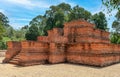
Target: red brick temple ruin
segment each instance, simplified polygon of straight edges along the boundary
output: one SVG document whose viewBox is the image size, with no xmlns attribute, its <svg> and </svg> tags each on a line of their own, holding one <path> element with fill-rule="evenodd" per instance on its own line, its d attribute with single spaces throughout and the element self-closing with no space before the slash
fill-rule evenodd
<svg viewBox="0 0 120 77">
<path fill-rule="evenodd" d="M 39 36 L 37 40 L 38 41 L 24 41 L 18 42 L 12 41 L 8 42 L 8 49 L 6 53 L 5 60 L 4 58 L 3 63 L 10 63 L 23 66 L 33 65 L 40 64 L 52 64 L 68 62 L 67 63 L 83 64 L 97 66 L 105 66 L 120 62 L 120 45 L 112 44 L 110 43 L 109 36 L 109 32 L 108 32 L 98 29 L 95 28 L 95 25 L 83 20 L 75 20 L 77 21 L 73 21 L 65 23 L 63 29 L 59 28 L 53 28 L 52 30 L 48 30 L 48 36 Z"/>
</svg>

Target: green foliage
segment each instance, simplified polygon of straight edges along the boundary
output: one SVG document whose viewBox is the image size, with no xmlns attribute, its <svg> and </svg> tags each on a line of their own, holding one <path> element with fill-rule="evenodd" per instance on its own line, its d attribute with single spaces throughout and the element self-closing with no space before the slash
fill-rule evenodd
<svg viewBox="0 0 120 77">
<path fill-rule="evenodd" d="M 31 20 L 33 21 L 30 21 L 30 26 L 37 26 L 38 28 L 39 35 L 41 35 L 41 36 L 45 34 L 44 31 L 44 29 L 46 25 L 46 20 L 45 16 L 38 15 L 37 17 L 36 15 L 36 17 Z"/>
<path fill-rule="evenodd" d="M 30 27 L 27 25 L 26 25 L 22 27 L 21 30 L 26 30 Z"/>
<path fill-rule="evenodd" d="M 53 28 L 63 28 L 63 24 L 66 22 L 73 20 L 76 20 L 81 18 L 85 20 L 90 20 L 91 15 L 92 14 L 83 8 L 78 6 L 76 6 L 72 8 L 71 7 L 70 5 L 65 3 L 61 3 L 61 4 L 54 6 L 55 5 L 49 6 L 51 7 L 47 10 L 46 11 L 44 15 L 43 16 L 39 15 L 32 19 L 31 23 L 30 21 L 30 26 L 34 26 L 33 25 L 38 27 L 39 36 L 40 35 L 42 36 L 47 35 L 47 31 Z"/>
<path fill-rule="evenodd" d="M 8 22 L 9 24 L 9 21 L 7 17 L 2 13 L 0 11 L 0 24 L 5 27 L 8 27 L 9 26 Z"/>
<path fill-rule="evenodd" d="M 112 28 L 116 31 L 114 32 L 119 32 L 120 30 L 120 22 L 116 20 L 112 23 Z"/>
<path fill-rule="evenodd" d="M 27 30 L 28 26 L 24 26 L 22 29 L 16 30 L 12 28 L 9 24 L 8 18 L 2 13 L 0 11 L 0 49 L 6 49 L 7 45 L 6 44 L 7 41 L 16 41 L 25 40 L 25 34 Z"/>
<path fill-rule="evenodd" d="M 7 17 L 2 13 L 0 11 L 0 40 L 2 40 L 3 33 L 5 32 L 5 27 L 8 27 L 9 26 L 8 23 L 9 22 Z"/>
<path fill-rule="evenodd" d="M 10 26 L 6 28 L 6 32 L 4 33 L 4 37 L 7 37 L 12 38 L 14 36 L 15 30 Z"/>
<path fill-rule="evenodd" d="M 1 41 L 4 39 L 2 39 L 3 37 L 4 31 L 5 33 L 5 28 L 9 26 L 8 23 L 9 22 L 7 17 L 2 13 L 0 11 L 0 49 L 5 49 L 6 47 L 6 42 Z"/>
<path fill-rule="evenodd" d="M 119 34 L 120 30 L 120 11 L 118 11 L 115 17 L 116 17 L 116 20 L 113 22 L 112 27 L 115 31 L 116 32 L 118 32 Z"/>
<path fill-rule="evenodd" d="M 112 35 L 111 38 L 111 42 L 116 44 L 120 44 L 120 10 L 119 10 L 116 15 L 116 20 L 113 22 L 112 27 L 114 29 L 114 33 L 110 34 Z"/>
<path fill-rule="evenodd" d="M 74 20 L 80 19 L 89 20 L 91 16 L 91 13 L 84 9 L 85 8 L 79 7 L 78 5 L 74 7 L 73 8 L 70 12 L 69 15 L 69 21 Z"/>
<path fill-rule="evenodd" d="M 108 12 L 110 12 L 115 9 L 116 9 L 120 10 L 120 0 L 102 0 L 103 5 L 104 5 L 108 8 Z"/>
<path fill-rule="evenodd" d="M 3 32 L 4 34 L 5 30 L 3 26 L 1 25 L 1 21 L 0 24 L 0 40 L 2 40 Z"/>
<path fill-rule="evenodd" d="M 7 43 L 7 41 L 11 41 L 11 39 L 7 37 L 3 37 L 3 38 L 0 42 L 0 49 L 3 49 L 1 50 L 6 49 L 7 49 L 6 41 Z"/>
<path fill-rule="evenodd" d="M 91 19 L 92 21 L 96 26 L 96 28 L 104 30 L 108 29 L 107 28 L 107 21 L 104 13 L 100 12 L 98 14 L 94 14 Z"/>
<path fill-rule="evenodd" d="M 117 19 L 118 20 L 120 21 L 120 9 L 115 16 Z"/>
<path fill-rule="evenodd" d="M 50 9 L 46 11 L 45 15 L 46 19 L 46 25 L 44 30 L 46 34 L 47 30 L 49 30 L 55 27 L 59 28 L 63 28 L 64 21 L 65 22 L 69 21 L 68 20 L 68 15 L 71 9 L 71 6 L 70 5 L 65 3 L 62 3 L 56 6 L 50 6 Z"/>
<path fill-rule="evenodd" d="M 120 44 L 120 34 L 116 32 L 112 33 L 111 34 L 111 38 L 110 39 L 111 43 Z"/>
<path fill-rule="evenodd" d="M 2 49 L 2 50 L 7 48 L 6 42 L 0 41 L 0 49 Z"/>
<path fill-rule="evenodd" d="M 28 40 L 37 40 L 37 36 L 39 36 L 38 27 L 33 25 L 29 27 L 29 29 L 25 35 L 25 38 Z"/>
</svg>

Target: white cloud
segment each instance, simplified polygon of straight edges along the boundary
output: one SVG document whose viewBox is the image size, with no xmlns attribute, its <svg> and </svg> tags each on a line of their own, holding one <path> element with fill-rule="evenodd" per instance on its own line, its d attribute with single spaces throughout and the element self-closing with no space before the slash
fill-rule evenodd
<svg viewBox="0 0 120 77">
<path fill-rule="evenodd" d="M 15 29 L 19 29 L 23 27 L 24 25 L 25 27 L 25 24 L 15 23 L 10 23 L 11 26 Z M 26 25 L 27 25 L 27 24 L 26 23 Z"/>
<path fill-rule="evenodd" d="M 115 16 L 117 12 L 117 10 L 110 11 L 112 12 L 110 14 L 107 9 L 107 8 L 103 6 L 99 6 L 97 10 L 92 12 L 93 15 L 97 13 L 102 12 L 105 14 L 106 18 L 109 18 L 111 16 Z"/>
<path fill-rule="evenodd" d="M 18 6 L 24 7 L 30 9 L 32 9 L 36 7 L 41 8 L 47 8 L 51 5 L 50 4 L 44 1 L 40 1 L 30 0 L 7 0 L 7 2 L 11 3 Z"/>
<path fill-rule="evenodd" d="M 73 2 L 66 0 L 58 0 L 60 4 L 61 3 L 64 2 L 70 4 L 72 8 L 73 7 L 77 4 L 75 3 L 72 1 Z"/>
<path fill-rule="evenodd" d="M 76 5 L 74 2 L 70 2 L 70 1 L 68 2 L 68 0 L 58 0 L 58 1 L 54 1 L 54 2 L 48 1 L 46 0 L 46 1 L 44 0 L 35 1 L 35 0 L 7 0 L 7 2 L 13 3 L 13 4 L 19 5 L 23 7 L 26 7 L 26 8 L 34 8 L 34 7 L 38 7 L 38 8 L 49 8 L 49 6 L 54 5 L 56 4 L 56 2 L 61 3 L 64 2 L 70 4 L 72 7 Z M 23 5 L 23 6 L 22 5 Z"/>
<path fill-rule="evenodd" d="M 1 9 L 0 8 L 0 12 L 5 13 L 5 10 Z"/>
<path fill-rule="evenodd" d="M 19 4 L 32 6 L 34 5 L 30 2 L 32 1 L 26 0 L 8 0 L 6 1 Z"/>
<path fill-rule="evenodd" d="M 6 11 L 2 9 L 0 9 L 0 13 L 1 12 L 6 16 L 8 17 L 9 13 Z"/>
<path fill-rule="evenodd" d="M 19 18 L 14 18 L 14 20 L 23 21 L 31 21 L 31 19 L 23 18 L 21 18 L 17 19 Z"/>
</svg>

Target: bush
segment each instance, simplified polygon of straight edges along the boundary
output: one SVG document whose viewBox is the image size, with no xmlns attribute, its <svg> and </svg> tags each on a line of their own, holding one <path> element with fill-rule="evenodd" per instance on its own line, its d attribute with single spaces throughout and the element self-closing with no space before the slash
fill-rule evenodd
<svg viewBox="0 0 120 77">
<path fill-rule="evenodd" d="M 0 49 L 2 50 L 7 49 L 7 47 L 6 43 L 1 41 L 0 44 Z"/>
</svg>

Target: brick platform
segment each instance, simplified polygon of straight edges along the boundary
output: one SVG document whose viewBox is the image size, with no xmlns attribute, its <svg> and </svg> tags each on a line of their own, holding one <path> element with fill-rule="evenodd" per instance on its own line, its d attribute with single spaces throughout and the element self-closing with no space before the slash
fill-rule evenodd
<svg viewBox="0 0 120 77">
<path fill-rule="evenodd" d="M 48 36 L 39 36 L 37 41 L 31 41 L 13 42 L 8 42 L 8 50 L 7 50 L 5 59 L 2 61 L 5 63 L 11 63 L 24 66 L 40 64 L 44 64 L 48 63 L 53 64 L 66 62 L 78 64 L 84 64 L 96 66 L 105 66 L 120 62 L 120 45 L 116 44 L 110 44 L 109 36 L 109 32 L 104 31 L 99 29 L 95 29 L 95 25 L 83 20 L 76 20 L 78 21 L 73 21 L 65 23 L 63 29 L 59 28 L 53 28 L 53 29 L 48 31 Z"/>
</svg>

